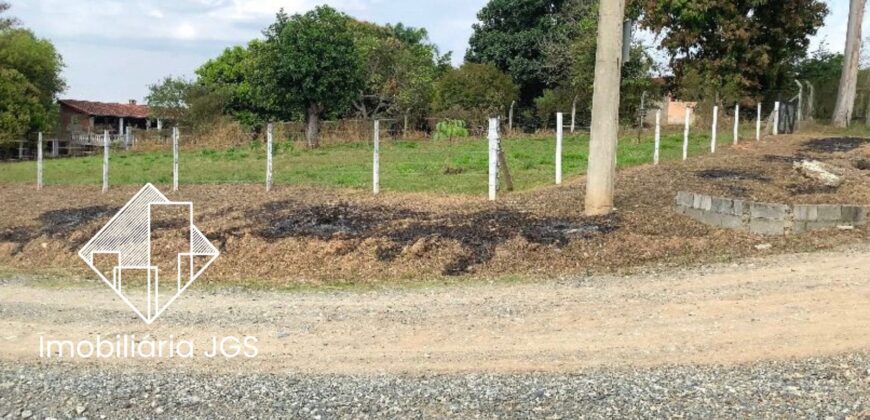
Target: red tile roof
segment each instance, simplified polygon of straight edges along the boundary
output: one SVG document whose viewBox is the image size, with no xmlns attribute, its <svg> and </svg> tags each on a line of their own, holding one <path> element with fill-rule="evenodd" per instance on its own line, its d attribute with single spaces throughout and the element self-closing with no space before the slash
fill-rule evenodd
<svg viewBox="0 0 870 420">
<path fill-rule="evenodd" d="M 95 102 L 76 100 L 59 100 L 58 102 L 83 113 L 94 116 L 104 116 L 134 118 L 149 118 L 149 107 L 145 105 Z"/>
</svg>

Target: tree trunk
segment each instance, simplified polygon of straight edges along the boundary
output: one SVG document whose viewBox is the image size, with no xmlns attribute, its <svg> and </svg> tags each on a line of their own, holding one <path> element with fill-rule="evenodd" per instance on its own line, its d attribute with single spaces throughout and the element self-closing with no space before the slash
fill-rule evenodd
<svg viewBox="0 0 870 420">
<path fill-rule="evenodd" d="M 309 105 L 307 113 L 307 123 L 306 138 L 308 147 L 313 148 L 319 147 L 320 110 L 320 105 L 313 103 Z"/>
<path fill-rule="evenodd" d="M 861 46 L 861 30 L 866 0 L 851 0 L 844 57 L 843 71 L 841 76 L 836 105 L 832 119 L 832 124 L 837 127 L 844 128 L 848 126 L 852 118 L 856 93 L 859 58 Z"/>
<path fill-rule="evenodd" d="M 625 0 L 601 1 L 599 8 L 599 19 L 592 110 L 592 118 L 590 148 L 588 163 L 586 196 L 585 201 L 585 213 L 590 216 L 609 214 L 613 209 L 613 203 L 617 145 L 618 141 L 618 125 L 623 32 Z"/>
<path fill-rule="evenodd" d="M 815 109 L 814 105 L 815 103 L 815 90 L 813 85 L 809 81 L 805 81 L 805 83 L 808 88 L 808 92 L 806 108 L 806 112 L 805 119 L 809 121 L 814 120 L 815 114 L 814 115 Z"/>
</svg>

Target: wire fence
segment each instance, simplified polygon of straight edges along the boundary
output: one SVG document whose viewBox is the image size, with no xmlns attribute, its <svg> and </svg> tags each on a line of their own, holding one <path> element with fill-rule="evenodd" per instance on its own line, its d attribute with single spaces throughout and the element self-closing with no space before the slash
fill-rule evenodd
<svg viewBox="0 0 870 420">
<path fill-rule="evenodd" d="M 131 130 L 123 134 L 78 133 L 66 136 L 55 133 L 40 133 L 38 138 L 0 144 L 0 159 L 38 162 L 32 173 L 38 185 L 96 183 L 101 172 L 104 191 L 112 185 L 146 182 L 171 184 L 174 190 L 189 184 L 236 183 L 263 183 L 268 191 L 274 185 L 302 184 L 371 189 L 376 194 L 382 190 L 403 191 L 423 190 L 477 194 L 492 190 L 494 170 L 496 190 L 509 188 L 515 182 L 522 188 L 549 183 L 561 184 L 564 176 L 584 173 L 588 156 L 589 117 L 568 111 L 554 116 L 555 125 L 530 134 L 507 128 L 516 125 L 504 116 L 487 122 L 482 129 L 479 121 L 469 124 L 469 138 L 434 141 L 431 130 L 442 118 L 410 124 L 403 120 L 347 120 L 322 122 L 319 135 L 321 148 L 307 148 L 305 123 L 299 122 L 277 122 L 260 131 L 243 129 L 237 124 L 225 124 L 203 132 L 183 127 Z M 650 101 L 638 110 L 637 125 L 623 126 L 619 151 L 619 166 L 683 159 L 702 153 L 716 153 L 718 148 L 744 141 L 757 141 L 766 136 L 795 132 L 812 112 L 812 102 L 805 95 L 783 92 L 766 96 L 785 100 L 743 101 L 728 104 L 721 101 L 698 102 Z M 52 160 L 67 157 L 85 157 L 80 165 L 53 164 Z M 28 179 L 29 175 L 10 175 L 11 179 Z"/>
</svg>

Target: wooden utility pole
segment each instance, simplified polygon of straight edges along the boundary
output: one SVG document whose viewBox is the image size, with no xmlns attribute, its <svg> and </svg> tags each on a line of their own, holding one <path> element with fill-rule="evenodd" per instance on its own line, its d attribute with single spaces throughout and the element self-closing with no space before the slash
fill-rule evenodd
<svg viewBox="0 0 870 420">
<path fill-rule="evenodd" d="M 590 150 L 587 175 L 587 185 L 585 201 L 585 213 L 590 216 L 610 214 L 613 207 L 618 131 L 620 87 L 625 0 L 612 0 L 600 2 L 592 112 Z"/>
<path fill-rule="evenodd" d="M 862 24 L 866 0 L 851 0 L 844 57 L 843 69 L 840 81 L 837 98 L 832 120 L 834 126 L 844 128 L 848 126 L 851 120 L 853 112 L 857 85 L 858 67 L 860 56 L 862 29 Z"/>
</svg>

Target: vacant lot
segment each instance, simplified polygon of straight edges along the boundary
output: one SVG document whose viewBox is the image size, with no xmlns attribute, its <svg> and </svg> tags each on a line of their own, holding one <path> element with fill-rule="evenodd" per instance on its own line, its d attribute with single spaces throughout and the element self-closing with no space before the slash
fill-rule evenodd
<svg viewBox="0 0 870 420">
<path fill-rule="evenodd" d="M 381 148 L 381 186 L 384 191 L 485 194 L 487 189 L 487 141 L 483 139 L 463 139 L 451 141 L 383 141 Z M 296 144 L 279 142 L 275 146 L 274 174 L 275 184 L 340 187 L 365 189 L 371 186 L 372 147 L 367 143 L 331 145 L 312 150 Z M 181 185 L 220 183 L 259 183 L 265 180 L 265 150 L 261 142 L 250 146 L 223 150 L 182 150 L 180 157 L 180 181 Z M 502 140 L 516 188 L 522 190 L 554 183 L 555 136 L 535 136 Z M 152 152 L 125 152 L 113 151 L 110 160 L 110 183 L 116 185 L 168 184 L 172 179 L 172 155 L 170 150 Z M 45 185 L 98 185 L 101 181 L 102 159 L 102 155 L 79 158 L 50 160 L 45 167 Z M 628 136 L 620 143 L 618 160 L 621 168 L 652 162 L 653 148 L 652 134 L 648 129 L 640 142 L 633 136 Z M 569 136 L 564 139 L 563 172 L 567 178 L 585 173 L 588 151 L 588 135 Z M 35 162 L 1 164 L 0 183 L 35 183 Z M 682 132 L 666 132 L 662 139 L 662 160 L 676 160 L 682 157 Z M 709 133 L 693 133 L 690 148 L 690 155 L 700 155 L 709 151 Z M 723 146 L 731 143 L 731 135 L 722 134 L 716 139 Z M 754 138 L 754 133 L 746 132 L 745 138 Z"/>
<path fill-rule="evenodd" d="M 686 162 L 671 160 L 658 166 L 642 165 L 619 171 L 615 215 L 590 219 L 583 216 L 584 178 L 572 177 L 561 187 L 552 186 L 505 194 L 494 204 L 476 196 L 388 192 L 375 197 L 365 189 L 344 189 L 282 184 L 268 194 L 261 185 L 187 185 L 169 197 L 194 202 L 198 226 L 224 253 L 205 275 L 205 281 L 286 286 L 305 284 L 336 284 L 472 276 L 542 277 L 631 270 L 650 265 L 676 265 L 728 260 L 749 255 L 809 250 L 866 241 L 870 230 L 864 225 L 852 230 L 830 230 L 786 237 L 768 237 L 704 226 L 672 211 L 676 192 L 687 191 L 765 202 L 794 203 L 844 203 L 866 205 L 870 202 L 870 177 L 862 162 L 870 158 L 870 145 L 865 140 L 819 133 L 777 137 L 721 149 L 716 155 L 698 155 Z M 102 195 L 97 185 L 51 185 L 38 194 L 31 185 L 0 184 L 0 197 L 16 206 L 0 206 L 0 266 L 29 270 L 35 267 L 86 271 L 75 253 L 142 185 L 117 186 Z M 792 168 L 792 162 L 803 158 L 820 159 L 838 168 L 846 179 L 842 187 L 828 188 L 802 176 Z"/>
</svg>

